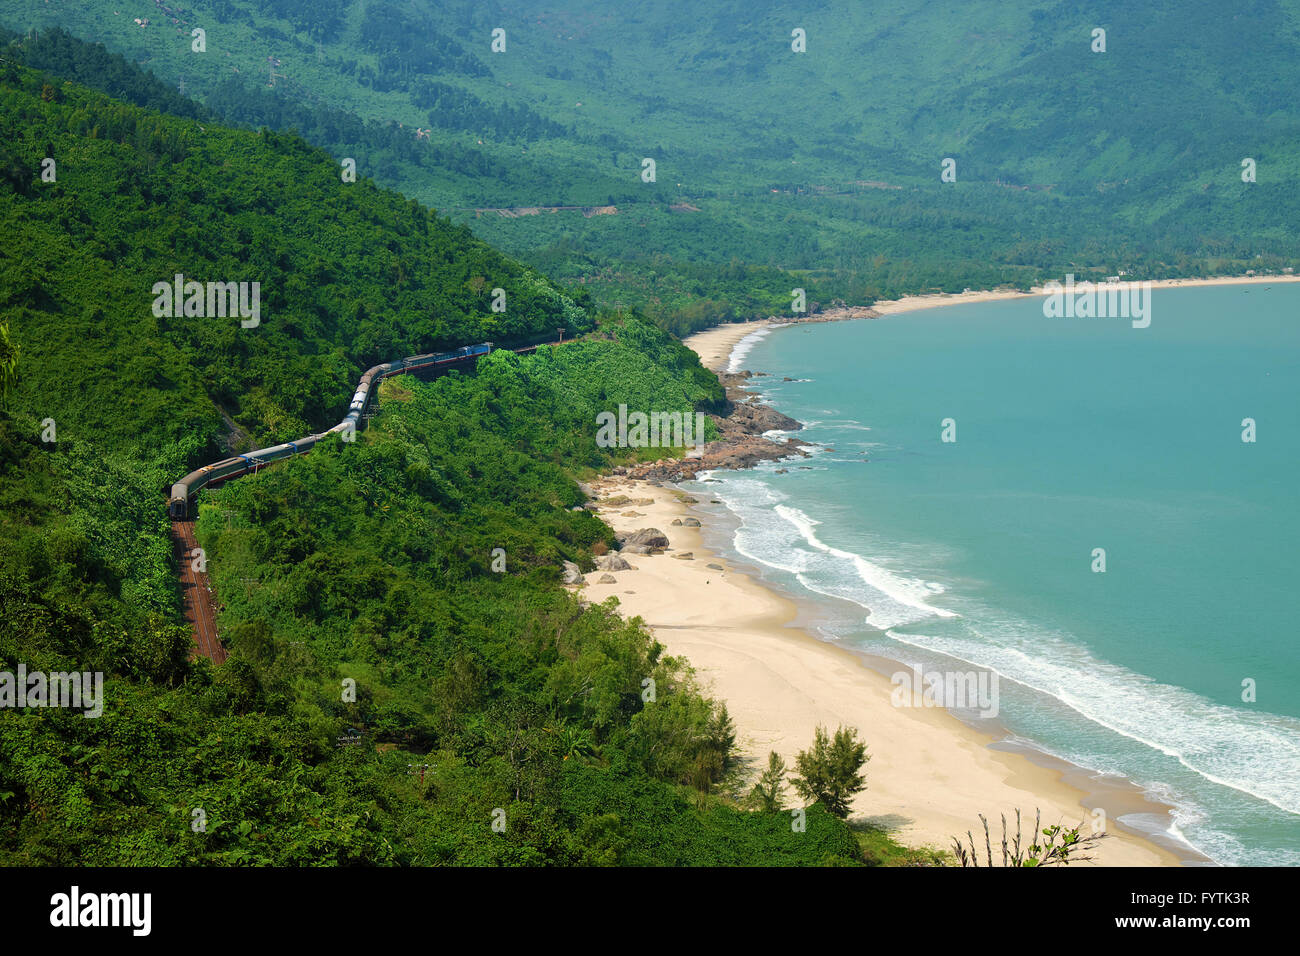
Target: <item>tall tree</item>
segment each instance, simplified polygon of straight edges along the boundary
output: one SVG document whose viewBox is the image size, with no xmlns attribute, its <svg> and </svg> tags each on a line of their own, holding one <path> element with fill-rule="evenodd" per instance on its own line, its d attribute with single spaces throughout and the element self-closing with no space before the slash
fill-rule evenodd
<svg viewBox="0 0 1300 956">
<path fill-rule="evenodd" d="M 787 768 L 784 760 L 776 751 L 770 751 L 767 769 L 762 772 L 752 791 L 752 797 L 765 811 L 776 812 L 782 810 L 782 798 L 783 780 Z"/>
<path fill-rule="evenodd" d="M 811 750 L 800 752 L 796 758 L 796 769 L 800 776 L 792 779 L 792 784 L 800 795 L 811 802 L 820 802 L 832 813 L 842 818 L 847 817 L 851 797 L 866 788 L 865 779 L 859 772 L 869 758 L 866 754 L 866 745 L 857 739 L 857 730 L 840 726 L 832 739 L 823 725 L 816 728 L 814 744 Z"/>
</svg>

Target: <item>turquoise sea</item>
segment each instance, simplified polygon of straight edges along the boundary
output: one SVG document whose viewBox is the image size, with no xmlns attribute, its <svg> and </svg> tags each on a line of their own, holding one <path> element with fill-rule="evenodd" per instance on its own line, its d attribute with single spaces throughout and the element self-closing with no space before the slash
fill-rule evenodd
<svg viewBox="0 0 1300 956">
<path fill-rule="evenodd" d="M 892 660 L 946 670 L 987 669 L 999 675 L 999 723 L 1005 736 L 1104 775 L 1126 777 L 1176 809 L 1174 816 L 1125 821 L 1166 831 L 1222 865 L 1300 864 L 1300 634 L 1294 609 L 1300 540 L 1300 284 L 1154 290 L 1150 328 L 1136 329 L 1123 319 L 1044 318 L 1041 299 L 950 306 L 875 320 L 786 326 L 751 336 L 733 353 L 733 366 L 767 374 L 751 384 L 768 402 L 807 425 L 797 436 L 818 448 L 808 460 L 767 464 L 751 472 L 718 472 L 691 486 L 722 502 L 733 517 L 730 547 L 781 588 L 814 605 L 822 637 Z M 1241 440 L 1246 418 L 1256 422 L 1256 442 Z M 956 441 L 941 441 L 943 420 L 953 419 Z M 1093 571 L 1098 548 L 1105 551 L 1105 572 Z"/>
</svg>

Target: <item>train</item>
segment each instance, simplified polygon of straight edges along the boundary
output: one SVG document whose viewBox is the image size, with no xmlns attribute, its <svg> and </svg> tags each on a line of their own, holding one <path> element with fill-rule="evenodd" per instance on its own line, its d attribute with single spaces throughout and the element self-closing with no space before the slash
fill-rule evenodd
<svg viewBox="0 0 1300 956">
<path fill-rule="evenodd" d="M 230 457 L 194 470 L 172 485 L 169 499 L 168 512 L 171 520 L 187 520 L 190 497 L 207 485 L 255 471 L 263 465 L 309 451 L 316 443 L 332 434 L 354 431 L 359 428 L 362 416 L 378 382 L 389 376 L 475 360 L 491 351 L 494 344 L 486 342 L 446 352 L 417 355 L 374 366 L 364 373 L 349 404 L 347 414 L 340 423 L 325 431 L 296 440 Z"/>
</svg>

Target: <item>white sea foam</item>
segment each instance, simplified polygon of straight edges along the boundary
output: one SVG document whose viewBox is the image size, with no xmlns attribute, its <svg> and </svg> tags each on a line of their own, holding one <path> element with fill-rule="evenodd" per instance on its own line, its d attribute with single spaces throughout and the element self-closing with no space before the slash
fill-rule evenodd
<svg viewBox="0 0 1300 956">
<path fill-rule="evenodd" d="M 951 611 L 933 606 L 927 601 L 943 591 L 940 584 L 897 574 L 855 553 L 827 545 L 815 531 L 819 522 L 800 510 L 784 504 L 785 496 L 757 478 L 731 477 L 713 491 L 742 520 L 734 541 L 738 551 L 751 560 L 795 575 L 803 586 L 814 592 L 854 602 L 868 611 L 868 622 L 882 629 L 929 619 L 955 616 Z"/>
<path fill-rule="evenodd" d="M 816 423 L 819 427 L 829 430 L 849 430 L 872 431 L 871 427 L 852 419 L 842 421 L 830 420 Z"/>
<path fill-rule="evenodd" d="M 727 478 L 709 489 L 741 519 L 734 546 L 750 560 L 792 574 L 808 591 L 853 602 L 869 610 L 867 622 L 883 629 L 893 640 L 997 672 L 1004 680 L 1030 688 L 1058 702 L 1053 719 L 1065 730 L 1081 717 L 1093 725 L 1094 742 L 1074 752 L 1070 731 L 1045 735 L 1057 745 L 1034 744 L 1050 753 L 1090 769 L 1132 777 L 1175 810 L 1167 833 L 1222 864 L 1300 864 L 1300 855 L 1292 848 L 1251 848 L 1213 822 L 1229 814 L 1240 821 L 1243 812 L 1264 827 L 1276 826 L 1277 813 L 1300 815 L 1300 719 L 1270 714 L 1245 706 L 1227 706 L 1094 656 L 1070 634 L 1056 633 L 970 599 L 965 593 L 949 594 L 942 609 L 930 601 L 945 588 L 898 570 L 898 566 L 934 566 L 932 554 L 890 550 L 900 564 L 890 569 L 851 551 L 829 545 L 819 537 L 819 523 L 759 477 L 723 473 Z M 1176 778 L 1184 771 L 1225 790 L 1205 789 L 1188 776 L 1173 790 L 1155 783 L 1161 776 Z M 1132 742 L 1131 749 L 1112 750 L 1101 727 Z M 919 622 L 924 633 L 911 633 Z"/>
<path fill-rule="evenodd" d="M 780 325 L 774 325 L 761 328 L 743 337 L 733 348 L 725 371 L 730 374 L 734 374 L 743 370 L 745 358 L 753 348 L 775 328 L 784 327 Z"/>
<path fill-rule="evenodd" d="M 984 614 L 967 613 L 954 636 L 887 632 L 895 640 L 995 670 L 1000 676 L 1051 696 L 1090 721 L 1171 758 L 1204 779 L 1258 799 L 1288 813 L 1300 814 L 1300 720 L 1218 704 L 1183 688 L 1163 684 L 1128 669 L 1093 657 L 1088 651 L 1068 641 L 1002 615 L 993 626 L 974 626 L 971 619 L 990 620 Z"/>
</svg>

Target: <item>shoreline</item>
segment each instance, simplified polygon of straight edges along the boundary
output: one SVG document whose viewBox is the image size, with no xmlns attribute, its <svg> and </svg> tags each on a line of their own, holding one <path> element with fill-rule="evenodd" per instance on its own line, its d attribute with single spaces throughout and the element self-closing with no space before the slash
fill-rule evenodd
<svg viewBox="0 0 1300 956">
<path fill-rule="evenodd" d="M 727 704 L 737 729 L 737 745 L 749 775 L 755 777 L 769 750 L 777 750 L 791 766 L 796 752 L 809 746 L 816 724 L 856 726 L 868 746 L 867 789 L 854 800 L 850 818 L 880 825 L 902 844 L 950 851 L 952 838 L 980 828 L 979 813 L 988 817 L 995 843 L 1000 837 L 999 815 L 1020 809 L 1030 828 L 1036 807 L 1043 810 L 1043 824 L 1088 825 L 1093 807 L 1105 809 L 1108 835 L 1094 850 L 1092 866 L 1170 866 L 1210 864 L 1208 859 L 1173 834 L 1173 807 L 1156 800 L 1127 778 L 1104 776 L 1013 739 L 995 719 L 984 729 L 943 709 L 894 707 L 890 676 L 904 665 L 821 639 L 801 619 L 802 602 L 762 579 L 761 570 L 721 555 L 705 544 L 703 525 L 717 518 L 688 506 L 696 501 L 666 482 L 615 474 L 591 482 L 598 513 L 620 535 L 645 527 L 659 528 L 670 540 L 666 553 L 630 556 L 635 569 L 618 573 L 613 583 L 583 583 L 584 597 L 597 602 L 616 596 L 621 616 L 640 617 L 669 654 L 687 659 L 708 691 Z M 725 374 L 737 344 L 759 331 L 804 322 L 873 318 L 936 307 L 1047 294 L 1006 290 L 908 298 L 793 320 L 775 318 L 713 327 L 684 340 L 710 370 Z M 1300 277 L 1268 277 L 1164 281 L 1151 286 L 1166 288 L 1300 281 Z M 633 499 L 610 506 L 610 497 Z"/>
<path fill-rule="evenodd" d="M 597 603 L 614 596 L 625 619 L 640 618 L 670 655 L 689 661 L 706 692 L 727 703 L 748 777 L 755 776 L 773 749 L 792 766 L 796 754 L 811 745 L 815 726 L 854 726 L 868 746 L 867 789 L 854 798 L 850 818 L 880 826 L 906 846 L 951 850 L 950 838 L 980 829 L 979 813 L 989 818 L 994 841 L 1000 840 L 999 815 L 1021 810 L 1027 836 L 1035 810 L 1041 808 L 1043 824 L 1088 825 L 1092 806 L 1106 808 L 1108 834 L 1084 866 L 1174 866 L 1205 861 L 1172 839 L 1158 841 L 1120 821 L 1131 814 L 1168 815 L 1169 807 L 1151 801 L 1129 781 L 1102 778 L 1044 754 L 1026 752 L 1003 743 L 1000 735 L 976 729 L 942 708 L 895 707 L 891 701 L 892 684 L 880 664 L 895 672 L 903 666 L 819 638 L 799 624 L 800 604 L 704 543 L 703 525 L 712 517 L 689 506 L 698 500 L 666 484 L 623 476 L 601 476 L 588 484 L 598 515 L 621 536 L 650 526 L 666 534 L 670 547 L 662 553 L 627 555 L 634 570 L 589 573 L 579 590 L 584 599 Z M 701 521 L 701 528 L 678 523 L 690 518 Z"/>
<path fill-rule="evenodd" d="M 1049 294 L 1042 286 L 1035 286 L 1028 292 L 1010 289 L 912 295 L 892 300 L 880 300 L 869 306 L 850 306 L 828 309 L 809 315 L 776 317 L 718 325 L 690 335 L 682 341 L 699 354 L 701 363 L 714 372 L 725 372 L 733 350 L 742 339 L 760 330 L 801 323 L 883 318 L 889 316 L 939 307 L 1045 296 Z M 1152 289 L 1187 288 L 1300 282 L 1300 275 L 1272 275 L 1186 279 L 1148 280 Z M 1115 284 L 1120 289 L 1140 283 L 1123 281 Z"/>
</svg>

